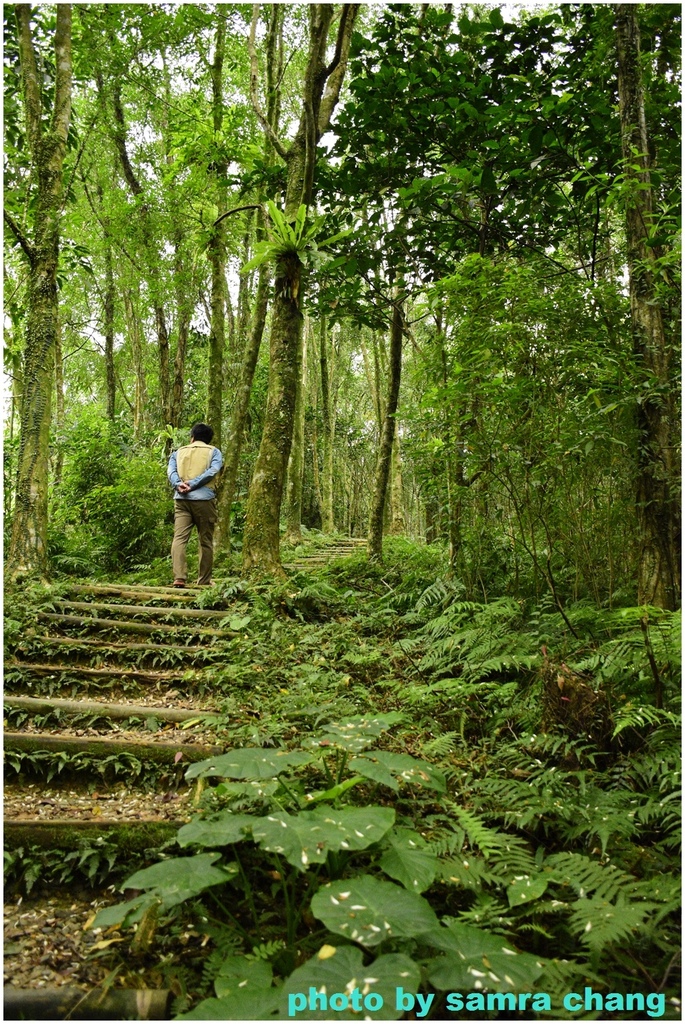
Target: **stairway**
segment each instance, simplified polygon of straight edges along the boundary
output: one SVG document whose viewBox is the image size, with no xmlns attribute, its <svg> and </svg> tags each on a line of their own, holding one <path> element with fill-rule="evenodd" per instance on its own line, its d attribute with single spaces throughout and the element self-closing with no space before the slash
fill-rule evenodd
<svg viewBox="0 0 685 1024">
<path fill-rule="evenodd" d="M 31 859 L 31 850 L 53 851 L 67 863 L 71 859 L 121 854 L 124 861 L 162 846 L 193 815 L 198 791 L 184 780 L 188 764 L 211 756 L 231 745 L 217 692 L 216 669 L 231 662 L 232 645 L 239 635 L 230 626 L 231 616 L 245 614 L 241 597 L 218 601 L 220 607 L 201 608 L 208 595 L 203 589 L 119 584 L 73 584 L 46 598 L 32 622 L 26 623 L 19 639 L 10 640 L 5 662 L 5 848 L 22 866 Z M 89 889 L 75 890 L 67 872 L 65 886 L 45 892 L 37 885 L 30 899 L 9 895 L 5 907 L 5 1019 L 61 1019 L 63 1010 L 74 1019 L 92 1019 L 93 1007 L 82 995 L 103 980 L 91 956 L 93 936 L 83 930 L 96 908 L 117 899 L 114 893 Z M 323 542 L 313 551 L 296 550 L 283 563 L 288 574 L 304 573 L 365 550 L 366 540 L 354 538 Z M 158 1009 L 168 992 L 132 992 L 114 987 L 105 997 L 129 998 Z M 133 1016 L 145 1020 L 139 1007 L 114 1011 L 114 1019 Z"/>
</svg>

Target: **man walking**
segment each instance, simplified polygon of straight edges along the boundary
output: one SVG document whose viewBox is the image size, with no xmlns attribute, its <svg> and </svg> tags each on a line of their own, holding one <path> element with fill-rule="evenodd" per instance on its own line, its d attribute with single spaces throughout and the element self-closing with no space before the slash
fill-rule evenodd
<svg viewBox="0 0 685 1024">
<path fill-rule="evenodd" d="M 217 476 L 223 464 L 221 450 L 211 445 L 214 429 L 203 423 L 197 423 L 191 428 L 190 443 L 170 455 L 167 473 L 168 478 L 174 490 L 174 534 L 171 551 L 175 587 L 186 586 L 187 568 L 186 549 L 193 527 L 197 528 L 200 548 L 198 585 L 210 585 L 213 561 L 213 533 L 217 518 L 215 490 L 218 481 Z"/>
</svg>

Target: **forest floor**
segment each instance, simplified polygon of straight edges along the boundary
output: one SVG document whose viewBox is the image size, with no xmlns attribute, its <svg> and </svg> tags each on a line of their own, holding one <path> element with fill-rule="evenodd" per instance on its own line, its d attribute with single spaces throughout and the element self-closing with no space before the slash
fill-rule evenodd
<svg viewBox="0 0 685 1024">
<path fill-rule="evenodd" d="M 569 611 L 580 641 L 549 606 L 524 623 L 521 602 L 503 598 L 489 605 L 463 601 L 435 550 L 393 541 L 385 565 L 370 565 L 361 545 L 345 541 L 310 544 L 290 556 L 287 580 L 277 585 L 250 583 L 228 574 L 209 589 L 180 592 L 133 577 L 105 584 L 64 580 L 30 593 L 6 610 L 6 834 L 5 984 L 14 988 L 169 989 L 176 1014 L 212 994 L 222 957 L 256 948 L 282 978 L 318 948 L 313 918 L 306 910 L 298 920 L 298 954 L 284 952 L 280 873 L 245 854 L 245 869 L 262 889 L 253 893 L 259 925 L 237 910 L 242 939 L 193 910 L 164 917 L 147 938 L 119 927 L 92 927 L 97 910 L 121 901 L 118 887 L 134 871 L 181 852 L 173 841 L 177 829 L 224 806 L 210 780 L 185 776 L 191 764 L 230 750 L 344 750 L 340 769 L 371 741 L 339 740 L 340 729 L 371 730 L 385 765 L 400 757 L 418 758 L 424 786 L 403 785 L 399 774 L 385 779 L 391 791 L 371 811 L 394 807 L 404 835 L 413 827 L 432 864 L 421 890 L 454 927 L 483 928 L 536 955 L 546 965 L 536 987 L 552 992 L 606 977 L 621 991 L 649 988 L 670 994 L 664 1016 L 676 1019 L 675 950 L 678 867 L 671 810 L 658 812 L 676 784 L 678 751 L 673 712 L 638 711 L 634 689 L 650 678 L 643 653 L 623 660 L 618 697 L 607 665 L 616 665 L 615 640 L 585 605 Z M 588 947 L 584 912 L 601 913 L 584 895 L 579 879 L 622 910 L 613 926 L 597 918 L 602 944 Z M 669 695 L 670 646 L 677 623 L 659 619 L 652 635 Z M 228 785 L 234 812 L 256 806 L 237 783 Z M 530 905 L 514 891 L 513 871 L 523 872 L 533 891 Z M 357 803 L 378 794 L 356 776 L 355 790 Z M 623 748 L 610 737 L 628 715 Z M 262 801 L 274 790 L 254 780 Z M 643 636 L 634 624 L 617 638 Z M 286 801 L 305 783 L 295 777 Z M 637 802 L 645 815 L 633 826 Z"/>
</svg>

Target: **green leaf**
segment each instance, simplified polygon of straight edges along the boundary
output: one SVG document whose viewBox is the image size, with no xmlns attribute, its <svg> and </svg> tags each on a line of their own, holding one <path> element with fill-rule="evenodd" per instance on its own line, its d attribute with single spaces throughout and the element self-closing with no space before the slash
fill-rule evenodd
<svg viewBox="0 0 685 1024">
<path fill-rule="evenodd" d="M 323 1010 L 307 1008 L 305 1016 L 306 1020 L 360 1020 L 366 1018 L 363 1010 L 354 1013 L 352 999 L 360 1006 L 365 995 L 371 992 L 379 994 L 383 1001 L 382 1007 L 367 1015 L 375 1020 L 396 1020 L 402 1016 L 403 1010 L 396 1010 L 396 987 L 400 984 L 405 992 L 416 993 L 420 984 L 420 969 L 410 958 L 402 954 L 387 954 L 379 957 L 365 968 L 363 964 L 363 952 L 357 948 L 349 945 L 335 947 L 328 945 L 322 948 L 317 956 L 313 957 L 291 974 L 284 984 L 281 1012 L 292 1017 L 292 1006 L 287 998 L 296 993 L 309 993 L 311 988 L 329 997 L 335 993 L 346 993 L 351 1002 L 348 1010 Z M 355 989 L 359 994 L 354 996 Z"/>
<path fill-rule="evenodd" d="M 333 802 L 339 799 L 346 792 L 350 789 L 365 781 L 362 776 L 358 775 L 347 780 L 324 791 L 320 791 L 313 793 L 308 793 L 306 797 L 308 804 L 314 804 L 320 802 Z"/>
<path fill-rule="evenodd" d="M 503 938 L 474 927 L 453 922 L 447 927 L 442 927 L 423 937 L 425 941 L 446 951 L 447 955 L 436 958 L 427 964 L 428 979 L 436 988 L 444 990 L 456 990 L 488 989 L 496 991 L 531 991 L 533 983 L 543 970 L 544 963 L 533 955 L 516 952 Z"/>
<path fill-rule="evenodd" d="M 403 828 L 395 828 L 386 839 L 390 847 L 383 855 L 380 862 L 381 869 L 392 878 L 402 883 L 408 890 L 419 893 L 428 888 L 434 880 L 438 863 L 436 855 L 430 851 L 422 837 L 414 831 Z"/>
<path fill-rule="evenodd" d="M 394 713 L 381 716 L 355 716 L 348 719 L 343 723 L 331 723 L 326 728 L 326 734 L 309 742 L 312 747 L 338 747 L 352 753 L 357 753 L 369 746 L 381 733 L 390 729 L 398 721 L 404 716 Z"/>
<path fill-rule="evenodd" d="M 544 894 L 548 885 L 548 879 L 542 876 L 534 877 L 527 875 L 517 876 L 507 890 L 508 901 L 511 907 L 519 906 L 537 899 Z"/>
<path fill-rule="evenodd" d="M 312 913 L 323 922 L 329 930 L 371 948 L 390 937 L 415 937 L 439 928 L 438 919 L 428 902 L 417 894 L 371 876 L 366 875 L 328 884 L 318 890 L 311 903 Z"/>
<path fill-rule="evenodd" d="M 416 785 L 425 786 L 443 793 L 447 790 L 444 775 L 428 763 L 417 759 L 407 754 L 398 754 L 382 751 L 374 751 L 373 753 L 354 758 L 349 763 L 350 770 L 398 791 L 400 781 Z"/>
<path fill-rule="evenodd" d="M 149 894 L 159 898 L 163 902 L 164 909 L 168 909 L 188 899 L 198 895 L 207 888 L 227 882 L 237 874 L 237 867 L 233 865 L 218 867 L 213 864 L 220 857 L 219 852 L 165 860 L 135 873 L 125 882 L 124 888 L 149 890 Z"/>
<path fill-rule="evenodd" d="M 502 29 L 504 26 L 504 20 L 501 13 L 499 9 L 495 7 L 490 10 L 489 15 L 489 20 L 492 26 L 496 29 Z"/>
<path fill-rule="evenodd" d="M 201 1001 L 190 1013 L 178 1015 L 175 1020 L 218 1020 L 222 1021 L 243 1020 L 247 1021 L 277 1019 L 281 1016 L 277 1011 L 281 993 L 277 988 L 256 990 L 249 989 L 241 990 L 221 998 L 212 998 Z"/>
<path fill-rule="evenodd" d="M 296 816 L 284 812 L 253 820 L 253 837 L 263 849 L 281 854 L 294 866 L 303 871 L 313 863 L 323 863 L 330 851 L 350 850 L 362 850 L 379 841 L 392 826 L 395 819 L 395 811 L 389 808 L 370 806 L 370 807 L 336 810 L 326 807 L 319 807 Z"/>
<path fill-rule="evenodd" d="M 160 905 L 160 900 L 147 894 L 137 897 L 133 900 L 107 907 L 98 912 L 92 923 L 92 928 L 100 928 L 105 930 L 109 928 L 129 926 L 139 921 L 148 908 L 156 903 Z"/>
<path fill-rule="evenodd" d="M 311 755 L 301 751 L 295 751 L 255 748 L 240 748 L 226 754 L 204 760 L 191 765 L 185 775 L 186 779 L 201 777 L 243 778 L 262 779 L 275 777 L 288 768 L 305 764 L 311 761 Z"/>
<path fill-rule="evenodd" d="M 236 955 L 227 957 L 222 963 L 214 983 L 216 995 L 220 998 L 226 996 L 237 994 L 241 991 L 251 991 L 270 988 L 272 981 L 272 969 L 270 964 L 263 960 L 252 961 L 243 956 Z"/>
<path fill-rule="evenodd" d="M 259 819 L 253 816 L 242 814 L 237 814 L 225 810 L 216 814 L 204 817 L 197 817 L 187 824 L 181 827 L 177 835 L 178 844 L 183 847 L 194 844 L 206 847 L 219 847 L 242 841 L 246 838 L 245 831 L 249 831 Z"/>
<path fill-rule="evenodd" d="M 492 168 L 487 166 L 482 169 L 480 186 L 483 191 L 488 194 L 496 194 L 498 190 L 497 183 Z"/>
</svg>

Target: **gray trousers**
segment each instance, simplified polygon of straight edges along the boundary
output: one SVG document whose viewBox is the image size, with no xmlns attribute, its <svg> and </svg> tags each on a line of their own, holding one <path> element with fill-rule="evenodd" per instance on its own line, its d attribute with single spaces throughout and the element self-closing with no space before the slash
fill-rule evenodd
<svg viewBox="0 0 685 1024">
<path fill-rule="evenodd" d="M 174 535 L 171 550 L 171 555 L 174 579 L 186 580 L 187 574 L 186 548 L 193 528 L 197 528 L 200 548 L 200 560 L 198 578 L 198 584 L 210 584 L 213 562 L 213 539 L 214 527 L 217 521 L 216 499 L 202 500 L 174 500 Z"/>
</svg>

